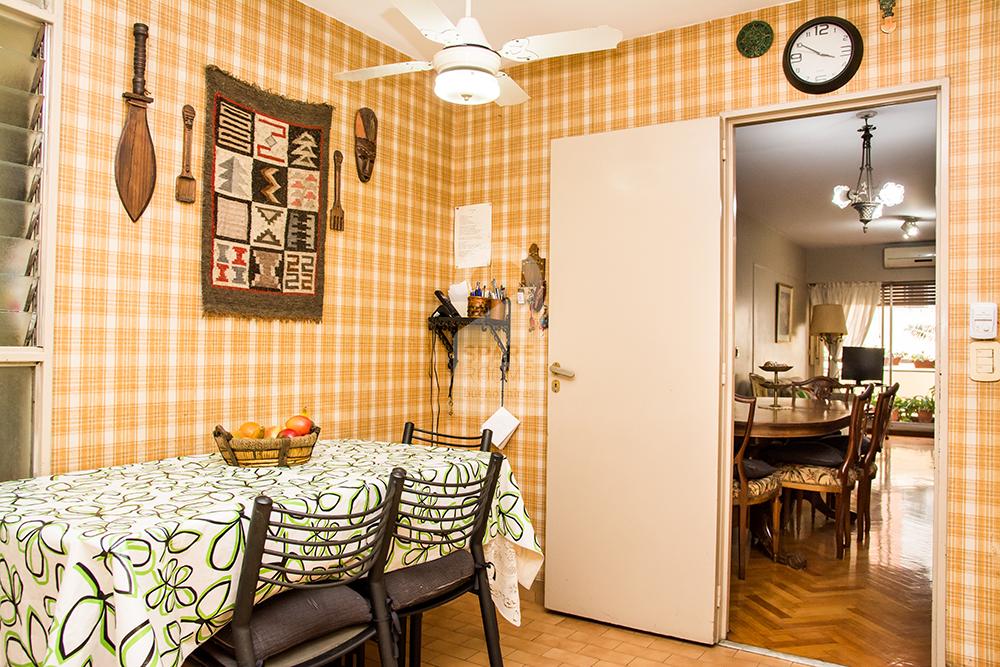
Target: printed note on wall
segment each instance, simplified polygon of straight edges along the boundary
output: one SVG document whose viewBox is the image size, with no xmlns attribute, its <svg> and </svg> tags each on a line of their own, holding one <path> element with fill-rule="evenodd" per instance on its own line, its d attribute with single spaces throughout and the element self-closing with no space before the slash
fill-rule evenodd
<svg viewBox="0 0 1000 667">
<path fill-rule="evenodd" d="M 483 203 L 456 207 L 454 221 L 454 245 L 455 263 L 457 268 L 471 268 L 489 266 L 491 259 L 492 210 L 491 203 Z"/>
</svg>

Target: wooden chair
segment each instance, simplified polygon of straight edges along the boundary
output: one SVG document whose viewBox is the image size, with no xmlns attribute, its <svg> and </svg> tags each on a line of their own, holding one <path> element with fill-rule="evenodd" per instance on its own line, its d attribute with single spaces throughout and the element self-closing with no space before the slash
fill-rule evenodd
<svg viewBox="0 0 1000 667">
<path fill-rule="evenodd" d="M 867 411 L 874 389 L 871 385 L 853 399 L 846 450 L 842 453 L 829 445 L 818 441 L 771 448 L 766 454 L 772 463 L 780 464 L 781 488 L 786 491 L 796 490 L 824 494 L 835 499 L 836 557 L 842 559 L 849 542 L 850 530 L 850 497 L 858 478 L 857 460 L 862 438 L 866 427 Z M 817 496 L 812 502 L 818 502 Z"/>
<path fill-rule="evenodd" d="M 387 573 L 385 581 L 392 612 L 405 622 L 409 620 L 409 666 L 420 666 L 422 613 L 468 593 L 478 595 L 490 667 L 502 667 L 503 663 L 495 608 L 491 596 L 483 543 L 493 499 L 504 458 L 500 453 L 493 453 L 483 475 L 462 480 L 437 481 L 406 476 L 394 533 L 396 543 L 414 545 L 435 554 L 445 552 L 446 556 Z"/>
<path fill-rule="evenodd" d="M 738 554 L 738 579 L 745 579 L 750 550 L 749 513 L 751 506 L 770 501 L 772 505 L 772 541 L 773 553 L 775 560 L 779 552 L 781 495 L 780 479 L 777 469 L 763 461 L 745 458 L 746 450 L 751 439 L 749 426 L 742 437 L 737 442 L 737 450 L 733 459 L 734 475 L 732 486 L 732 503 L 737 509 L 738 538 L 737 542 Z M 747 424 L 752 424 L 755 414 L 757 397 L 749 397 L 735 396 L 735 400 L 749 405 Z"/>
<path fill-rule="evenodd" d="M 750 379 L 752 393 L 754 397 L 765 397 L 770 396 L 769 390 L 766 388 L 767 380 L 761 375 L 754 373 L 749 373 L 749 381 Z"/>
<path fill-rule="evenodd" d="M 411 444 L 415 441 L 427 444 L 466 448 L 477 448 L 485 452 L 489 451 L 492 443 L 492 431 L 485 428 L 479 436 L 463 436 L 453 435 L 416 428 L 413 422 L 405 422 L 402 439 L 402 443 Z"/>
<path fill-rule="evenodd" d="M 899 389 L 899 383 L 895 383 L 892 387 L 881 392 L 876 402 L 871 423 L 871 438 L 862 436 L 857 462 L 858 476 L 857 513 L 858 519 L 858 543 L 868 541 L 870 533 L 871 509 L 871 491 L 872 481 L 877 473 L 876 459 L 883 447 L 890 423 L 893 403 Z M 846 453 L 849 437 L 841 435 L 825 437 L 820 441 Z"/>
<path fill-rule="evenodd" d="M 231 622 L 192 654 L 184 664 L 205 667 L 310 666 L 327 664 L 351 656 L 358 667 L 364 665 L 364 643 L 373 637 L 377 639 L 382 667 L 395 667 L 394 646 L 384 571 L 406 472 L 398 467 L 390 476 L 385 497 L 372 509 L 344 514 L 316 514 L 280 507 L 263 495 L 254 501 Z M 291 588 L 255 606 L 255 598 L 262 590 Z M 346 584 L 367 579 L 368 599 Z"/>
<path fill-rule="evenodd" d="M 794 407 L 796 397 L 801 393 L 812 399 L 825 401 L 838 400 L 843 401 L 845 405 L 850 406 L 853 398 L 850 385 L 846 385 L 833 378 L 826 376 L 815 376 L 805 380 L 790 383 L 792 389 L 792 403 Z"/>
</svg>

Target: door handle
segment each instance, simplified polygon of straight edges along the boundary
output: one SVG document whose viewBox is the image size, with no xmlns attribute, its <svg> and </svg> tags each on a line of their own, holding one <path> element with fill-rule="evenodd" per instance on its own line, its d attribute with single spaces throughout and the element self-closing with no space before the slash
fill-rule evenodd
<svg viewBox="0 0 1000 667">
<path fill-rule="evenodd" d="M 549 369 L 552 374 L 566 378 L 571 379 L 575 377 L 575 372 L 569 369 L 562 368 L 558 362 L 555 362 L 550 365 Z"/>
</svg>

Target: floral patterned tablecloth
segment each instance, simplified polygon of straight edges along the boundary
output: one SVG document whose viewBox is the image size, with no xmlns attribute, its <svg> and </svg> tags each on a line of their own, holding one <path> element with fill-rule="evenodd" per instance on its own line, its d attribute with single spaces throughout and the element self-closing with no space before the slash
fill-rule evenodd
<svg viewBox="0 0 1000 667">
<path fill-rule="evenodd" d="M 331 512 L 356 511 L 381 499 L 390 470 L 398 466 L 429 479 L 453 481 L 483 472 L 490 455 L 473 451 L 349 440 L 318 442 L 310 462 L 293 468 L 236 468 L 226 465 L 217 453 L 2 483 L 0 489 L 0 665 L 26 665 L 154 665 L 175 666 L 228 621 L 233 604 L 252 500 L 260 493 L 307 510 Z M 491 590 L 499 612 L 512 623 L 520 624 L 518 584 L 531 586 L 543 557 L 509 464 L 505 460 L 492 510 L 484 549 L 491 566 Z M 445 555 L 419 546 L 394 543 L 389 570 Z"/>
</svg>

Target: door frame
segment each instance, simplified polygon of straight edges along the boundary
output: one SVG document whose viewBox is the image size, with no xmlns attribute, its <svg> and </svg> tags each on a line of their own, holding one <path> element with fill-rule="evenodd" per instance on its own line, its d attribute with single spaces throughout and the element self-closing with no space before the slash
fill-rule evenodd
<svg viewBox="0 0 1000 667">
<path fill-rule="evenodd" d="M 936 401 L 934 448 L 934 481 L 932 579 L 932 665 L 945 665 L 945 560 L 947 505 L 948 361 L 948 271 L 949 227 L 948 223 L 949 97 L 949 79 L 943 78 L 913 84 L 875 89 L 824 99 L 814 99 L 722 113 L 723 221 L 722 225 L 723 283 L 722 381 L 723 399 L 720 414 L 720 508 L 717 595 L 717 641 L 725 638 L 728 632 L 730 588 L 731 480 L 733 423 L 732 405 L 735 388 L 731 375 L 735 359 L 734 293 L 735 281 L 735 168 L 733 158 L 736 126 L 862 109 L 873 106 L 934 99 L 937 103 L 936 150 L 936 318 L 937 322 L 935 383 Z"/>
</svg>

